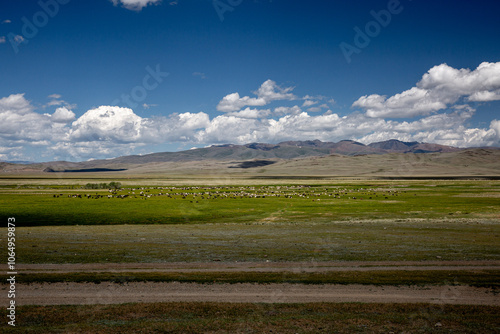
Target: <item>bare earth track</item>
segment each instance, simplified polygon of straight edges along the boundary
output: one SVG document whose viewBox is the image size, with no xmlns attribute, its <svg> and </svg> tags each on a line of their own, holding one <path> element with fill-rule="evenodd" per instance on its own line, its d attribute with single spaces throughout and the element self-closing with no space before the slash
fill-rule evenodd
<svg viewBox="0 0 500 334">
<path fill-rule="evenodd" d="M 136 302 L 199 301 L 208 302 L 242 302 L 283 303 L 328 302 L 420 303 L 493 305 L 500 305 L 500 297 L 493 289 L 456 285 L 401 286 L 343 285 L 325 284 L 321 285 L 280 283 L 264 284 L 243 283 L 233 284 L 207 284 L 168 282 L 138 282 L 118 283 L 104 282 L 100 284 L 90 283 L 38 283 L 17 285 L 18 296 L 16 298 L 18 305 L 100 304 L 114 304 Z M 240 271 L 275 272 L 306 272 L 396 270 L 410 271 L 415 270 L 495 270 L 500 268 L 500 261 L 458 261 L 396 262 L 385 261 L 381 262 L 345 262 L 249 263 L 170 263 L 68 264 L 18 264 L 19 273 L 60 273 L 93 272 L 127 273 L 136 272 L 236 272 Z M 7 290 L 7 285 L 1 285 L 1 290 Z M 2 300 L 7 295 L 2 292 Z"/>
<path fill-rule="evenodd" d="M 19 292 L 16 300 L 18 305 L 99 304 L 116 304 L 138 302 L 234 302 L 257 303 L 294 303 L 317 302 L 361 302 L 384 303 L 420 303 L 451 304 L 500 305 L 500 297 L 489 289 L 464 286 L 444 286 L 406 287 L 357 285 L 344 285 L 262 284 L 239 283 L 235 284 L 216 284 L 135 282 L 122 284 L 112 283 L 50 283 L 23 285 L 19 284 L 17 288 Z"/>
</svg>

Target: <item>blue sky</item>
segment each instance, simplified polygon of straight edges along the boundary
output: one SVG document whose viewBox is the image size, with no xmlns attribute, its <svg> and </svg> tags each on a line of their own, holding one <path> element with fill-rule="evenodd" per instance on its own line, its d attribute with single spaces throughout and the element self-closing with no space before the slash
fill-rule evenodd
<svg viewBox="0 0 500 334">
<path fill-rule="evenodd" d="M 168 0 L 18 0 L 1 2 L 0 10 L 0 160 L 50 161 L 55 160 L 75 161 L 163 151 L 172 151 L 223 143 L 273 142 L 312 139 L 331 141 L 351 139 L 367 143 L 395 138 L 400 140 L 428 142 L 465 147 L 478 146 L 500 146 L 500 44 L 498 40 L 500 3 L 496 1 L 390 1 Z"/>
</svg>

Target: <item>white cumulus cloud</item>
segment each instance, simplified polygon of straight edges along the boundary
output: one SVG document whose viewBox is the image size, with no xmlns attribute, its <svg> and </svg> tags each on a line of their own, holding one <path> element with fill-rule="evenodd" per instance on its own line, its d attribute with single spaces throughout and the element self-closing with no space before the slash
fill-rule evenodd
<svg viewBox="0 0 500 334">
<path fill-rule="evenodd" d="M 495 120 L 497 119 L 493 120 L 492 120 L 490 124 L 490 129 L 491 129 L 496 132 L 496 137 L 500 142 L 500 120 Z"/>
<path fill-rule="evenodd" d="M 102 106 L 95 109 L 90 110 L 83 114 L 79 119 L 72 123 L 72 128 L 69 134 L 71 140 L 78 141 L 116 141 L 124 143 L 133 142 L 140 138 L 142 118 L 136 115 L 131 109 L 112 106 Z"/>
<path fill-rule="evenodd" d="M 140 11 L 145 7 L 151 4 L 158 4 L 162 1 L 160 0 L 111 0 L 115 6 L 119 4 L 120 4 L 125 8 L 130 10 L 139 11 Z"/>
<path fill-rule="evenodd" d="M 415 87 L 390 97 L 375 94 L 363 96 L 353 103 L 352 107 L 359 107 L 365 110 L 368 117 L 403 118 L 423 116 L 445 109 L 463 98 L 469 101 L 480 102 L 500 100 L 500 62 L 494 63 L 482 62 L 475 70 L 465 69 L 456 69 L 445 64 L 438 65 L 432 68 L 425 74 Z"/>
<path fill-rule="evenodd" d="M 57 108 L 55 112 L 51 115 L 52 121 L 58 123 L 67 123 L 73 121 L 75 118 L 75 114 L 70 110 L 65 107 L 59 107 L 61 108 Z"/>
<path fill-rule="evenodd" d="M 317 101 L 309 100 L 305 100 L 302 106 L 305 107 L 309 107 L 318 103 Z"/>
<path fill-rule="evenodd" d="M 24 96 L 24 94 L 14 94 L 0 99 L 0 134 L 0 146 L 7 147 L 16 147 L 20 145 L 37 146 L 49 145 L 52 142 L 62 140 L 67 130 L 63 124 L 54 121 L 51 114 L 41 114 L 34 111 L 34 107 L 31 104 Z M 55 116 L 60 116 L 69 117 L 68 113 L 61 111 Z"/>
<path fill-rule="evenodd" d="M 159 145 L 177 143 L 198 147 L 221 143 L 278 142 L 288 140 L 309 140 L 336 141 L 350 139 L 366 143 L 394 139 L 435 143 L 462 147 L 481 146 L 500 146 L 500 119 L 491 117 L 489 125 L 482 127 L 471 127 L 476 110 L 466 103 L 477 100 L 490 101 L 496 98 L 498 83 L 494 66 L 484 62 L 477 70 L 456 70 L 445 65 L 435 67 L 429 71 L 415 87 L 390 97 L 375 95 L 361 97 L 354 103 L 365 110 L 342 115 L 329 110 L 327 104 L 321 104 L 326 98 L 308 96 L 296 99 L 291 87 L 281 88 L 274 81 L 268 80 L 255 92 L 255 97 L 240 97 L 238 93 L 227 95 L 218 103 L 224 113 L 211 116 L 204 112 L 173 113 L 167 116 L 140 117 L 132 109 L 113 106 L 102 106 L 91 109 L 77 117 L 69 104 L 56 93 L 48 97 L 55 102 L 45 105 L 36 103 L 42 111 L 37 110 L 24 94 L 13 94 L 0 99 L 0 160 L 33 160 L 30 155 L 39 160 L 61 159 L 82 161 L 92 158 L 106 158 L 143 152 L 148 145 Z M 395 112 L 414 117 L 414 120 L 398 120 Z M 283 102 L 267 109 L 259 108 L 273 101 Z M 297 105 L 290 106 L 291 100 L 301 100 Z M 319 101 L 313 105 L 304 101 Z"/>
<path fill-rule="evenodd" d="M 276 107 L 274 110 L 274 114 L 279 116 L 284 115 L 290 115 L 288 114 L 294 115 L 299 114 L 303 111 L 302 110 L 298 105 L 291 107 L 283 107 L 285 106 L 280 107 Z"/>
<path fill-rule="evenodd" d="M 273 80 L 266 80 L 254 94 L 258 96 L 253 98 L 248 96 L 240 97 L 238 92 L 227 95 L 220 101 L 217 107 L 217 111 L 228 112 L 234 112 L 239 110 L 246 106 L 264 106 L 273 101 L 282 100 L 293 100 L 297 97 L 292 93 L 293 87 L 280 88 Z"/>
<path fill-rule="evenodd" d="M 0 113 L 5 113 L 7 112 L 22 115 L 26 114 L 34 110 L 29 101 L 25 99 L 24 94 L 12 94 L 12 95 L 0 99 Z"/>
<path fill-rule="evenodd" d="M 227 95 L 218 103 L 217 109 L 219 111 L 228 112 L 232 112 L 237 111 L 241 109 L 246 106 L 263 106 L 268 103 L 262 98 L 251 98 L 247 96 L 241 97 L 238 92 Z"/>
<path fill-rule="evenodd" d="M 248 107 L 244 109 L 236 112 L 230 112 L 226 114 L 228 115 L 240 118 L 250 118 L 248 119 L 264 118 L 268 117 L 271 113 L 272 112 L 268 109 L 258 110 L 260 109 L 252 109 Z"/>
</svg>

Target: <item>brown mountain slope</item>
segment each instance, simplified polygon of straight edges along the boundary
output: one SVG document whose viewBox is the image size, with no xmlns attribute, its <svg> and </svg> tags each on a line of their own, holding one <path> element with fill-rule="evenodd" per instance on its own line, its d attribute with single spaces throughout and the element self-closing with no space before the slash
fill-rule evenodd
<svg viewBox="0 0 500 334">
<path fill-rule="evenodd" d="M 488 148 L 462 149 L 428 143 L 404 143 L 395 140 L 367 145 L 351 141 L 343 141 L 336 143 L 327 143 L 319 141 L 301 141 L 272 144 L 222 145 L 186 151 L 158 153 L 141 156 L 128 156 L 107 160 L 96 160 L 78 163 L 72 162 L 54 162 L 25 165 L 21 164 L 0 163 L 0 174 L 38 174 L 51 175 L 71 174 L 75 175 L 83 172 L 89 174 L 102 173 L 107 176 L 131 174 L 186 175 L 224 174 L 236 176 L 261 177 L 304 175 L 332 177 L 340 176 L 379 177 L 408 176 L 489 176 L 500 175 L 500 148 Z M 439 153 L 417 153 L 436 151 Z"/>
</svg>

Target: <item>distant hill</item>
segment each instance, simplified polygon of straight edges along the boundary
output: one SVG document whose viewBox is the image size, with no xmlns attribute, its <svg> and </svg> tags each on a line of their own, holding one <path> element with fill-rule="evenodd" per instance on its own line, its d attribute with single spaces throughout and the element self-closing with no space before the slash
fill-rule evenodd
<svg viewBox="0 0 500 334">
<path fill-rule="evenodd" d="M 322 156 L 333 154 L 338 154 L 352 156 L 370 154 L 403 153 L 418 153 L 451 152 L 461 150 L 458 148 L 440 145 L 414 142 L 407 143 L 396 140 L 391 140 L 367 145 L 351 140 L 344 140 L 336 143 L 332 142 L 323 142 L 319 140 L 313 140 L 311 141 L 287 141 L 276 144 L 260 143 L 251 143 L 243 145 L 228 144 L 220 145 L 214 145 L 210 147 L 176 152 L 166 152 L 143 155 L 126 156 L 108 160 L 105 162 L 120 163 L 140 163 L 163 162 L 182 161 L 217 160 L 240 160 L 263 159 L 292 159 L 301 157 Z M 95 160 L 88 165 L 99 163 L 99 160 Z"/>
<path fill-rule="evenodd" d="M 397 140 L 392 139 L 392 140 L 374 143 L 367 145 L 370 147 L 376 148 L 384 151 L 387 153 L 425 153 L 448 152 L 453 152 L 461 150 L 460 148 L 436 144 L 423 143 L 413 142 L 404 142 Z"/>
<path fill-rule="evenodd" d="M 381 142 L 372 143 L 368 145 L 370 147 L 377 148 L 382 150 L 400 152 L 408 151 L 410 148 L 415 146 L 419 144 L 418 142 L 405 142 L 393 139 Z"/>
<path fill-rule="evenodd" d="M 161 170 L 165 164 L 171 164 L 169 168 L 180 166 L 186 166 L 190 168 L 202 168 L 202 162 L 222 162 L 225 168 L 244 169 L 262 167 L 271 165 L 279 161 L 289 161 L 297 159 L 306 159 L 301 163 L 308 163 L 306 158 L 337 156 L 352 157 L 367 156 L 377 156 L 393 154 L 429 154 L 434 153 L 473 152 L 475 160 L 484 153 L 479 148 L 473 149 L 466 149 L 429 143 L 405 142 L 392 139 L 367 145 L 351 140 L 345 140 L 338 142 L 323 142 L 319 140 L 297 141 L 286 141 L 275 144 L 261 143 L 251 143 L 243 145 L 227 144 L 176 152 L 165 152 L 142 155 L 124 156 L 112 159 L 87 161 L 83 162 L 70 162 L 62 161 L 22 165 L 0 162 L 0 172 L 42 172 L 46 173 L 63 172 L 124 172 L 131 170 Z M 493 151 L 500 150 L 496 148 L 488 148 Z M 384 158 L 376 160 L 384 161 Z M 465 155 L 461 158 L 470 157 Z"/>
</svg>

